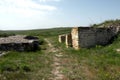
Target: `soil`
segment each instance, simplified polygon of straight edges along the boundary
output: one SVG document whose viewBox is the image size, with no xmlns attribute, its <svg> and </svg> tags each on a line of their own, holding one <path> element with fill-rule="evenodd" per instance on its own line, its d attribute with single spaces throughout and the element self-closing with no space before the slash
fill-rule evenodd
<svg viewBox="0 0 120 80">
<path fill-rule="evenodd" d="M 51 72 L 51 73 L 55 76 L 50 79 L 53 80 L 70 80 L 66 78 L 66 77 L 62 72 L 62 66 L 63 68 L 62 64 L 63 62 L 61 61 L 64 61 L 60 59 L 63 59 L 63 55 L 64 56 L 62 52 L 58 49 L 56 47 L 55 48 L 53 44 L 51 44 L 51 42 L 47 39 L 44 40 L 48 43 L 49 49 L 48 51 L 52 53 L 54 53 L 53 56 L 53 62 L 52 66 L 53 68 Z"/>
</svg>

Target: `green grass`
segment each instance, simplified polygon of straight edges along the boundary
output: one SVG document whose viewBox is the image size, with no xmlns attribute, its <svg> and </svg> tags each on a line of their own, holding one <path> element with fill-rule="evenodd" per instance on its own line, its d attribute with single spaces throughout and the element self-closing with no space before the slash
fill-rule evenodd
<svg viewBox="0 0 120 80">
<path fill-rule="evenodd" d="M 23 30 L 19 31 L 0 31 L 0 34 L 8 34 L 6 35 L 14 34 L 18 34 L 29 35 L 33 36 L 46 37 L 59 36 L 57 35 L 63 34 L 70 33 L 71 29 L 72 28 L 67 27 L 69 28 L 55 28 L 47 29 L 33 30 L 25 30 L 21 31 Z"/>
<path fill-rule="evenodd" d="M 44 38 L 58 36 L 56 35 L 67 33 L 69 33 L 71 29 L 69 28 L 57 28 L 59 29 L 54 28 L 54 29 L 37 30 L 21 31 L 2 31 L 0 32 L 1 36 L 15 34 L 30 35 L 39 37 L 40 43 L 41 43 L 40 46 L 41 50 L 39 50 L 35 52 L 17 52 L 13 51 L 7 52 L 9 53 L 1 57 L 0 58 L 0 80 L 50 80 L 48 79 L 52 76 L 51 71 L 52 71 L 51 64 L 53 63 L 52 60 L 53 54 L 48 52 L 47 49 L 48 48 L 49 48 L 47 44 L 44 40 Z"/>
<path fill-rule="evenodd" d="M 107 20 L 101 23 L 97 24 L 94 24 L 90 27 L 108 27 L 113 26 L 111 27 L 119 26 L 120 24 L 120 20 L 118 19 L 114 20 Z"/>
<path fill-rule="evenodd" d="M 50 64 L 49 60 L 50 62 L 50 58 L 48 56 L 51 54 L 45 54 L 41 51 L 36 51 L 38 52 L 21 52 L 23 53 L 17 52 L 10 52 L 6 55 L 0 58 L 0 72 L 1 74 L 0 79 L 7 78 L 4 80 L 27 80 L 25 79 L 29 80 L 27 79 L 32 80 L 30 79 L 35 80 L 37 79 L 38 80 L 40 79 L 49 77 L 50 75 L 49 76 L 51 69 Z"/>
<path fill-rule="evenodd" d="M 0 57 L 0 80 L 42 80 L 42 79 L 47 80 L 52 76 L 51 72 L 52 68 L 50 65 L 52 64 L 52 58 L 53 54 L 47 51 L 49 47 L 47 45 L 45 41 L 44 43 L 44 38 L 48 38 L 52 44 L 67 56 L 67 57 L 63 59 L 64 64 L 63 67 L 63 74 L 69 78 L 71 80 L 120 80 L 120 52 L 115 52 L 117 51 L 115 50 L 120 48 L 120 35 L 118 35 L 118 36 L 112 44 L 105 46 L 99 46 L 99 45 L 93 48 L 87 49 L 83 48 L 79 50 L 75 50 L 72 48 L 66 48 L 64 43 L 62 43 L 62 44 L 58 42 L 58 35 L 61 34 L 65 34 L 70 32 L 71 30 L 71 28 L 61 28 L 57 29 L 53 29 L 39 30 L 23 31 L 13 32 L 9 31 L 8 33 L 24 34 L 38 36 L 43 44 L 41 46 L 42 50 L 35 52 L 21 52 L 23 53 L 13 51 L 6 55 L 2 57 Z"/>
<path fill-rule="evenodd" d="M 120 35 L 118 35 L 118 39 L 117 37 L 114 42 L 112 44 L 105 46 L 99 46 L 99 45 L 93 48 L 88 49 L 82 48 L 79 50 L 75 50 L 72 48 L 66 48 L 64 43 L 62 43 L 62 44 L 58 42 L 58 38 L 57 36 L 50 38 L 49 38 L 56 48 L 60 49 L 62 52 L 68 56 L 70 57 L 66 58 L 68 62 L 65 64 L 64 65 L 63 73 L 71 80 L 120 80 L 120 52 L 118 52 L 115 50 L 120 48 L 119 44 L 120 46 Z"/>
</svg>

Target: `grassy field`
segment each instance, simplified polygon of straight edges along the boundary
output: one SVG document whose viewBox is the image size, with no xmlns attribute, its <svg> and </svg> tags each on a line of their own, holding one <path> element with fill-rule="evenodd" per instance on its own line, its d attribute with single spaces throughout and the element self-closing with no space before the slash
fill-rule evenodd
<svg viewBox="0 0 120 80">
<path fill-rule="evenodd" d="M 14 52 L 10 52 L 6 55 L 0 58 L 0 74 L 1 72 L 0 79 L 3 80 L 37 80 L 46 79 L 51 75 L 49 75 L 45 73 L 49 73 L 51 68 L 50 68 L 49 64 L 51 63 L 47 62 L 50 60 L 47 56 L 51 55 L 49 54 L 43 54 L 43 52 L 39 51 L 37 52 L 22 53 Z"/>
<path fill-rule="evenodd" d="M 41 46 L 41 50 L 40 50 L 36 52 L 13 52 L 15 51 L 8 52 L 8 54 L 4 56 L 0 57 L 0 80 L 51 80 L 49 79 L 53 76 L 51 72 L 52 69 L 51 64 L 53 63 L 52 60 L 53 53 L 48 52 L 49 48 L 46 42 L 44 42 L 44 38 L 48 38 L 53 45 L 61 51 L 64 55 L 62 59 L 62 71 L 65 76 L 70 80 L 120 80 L 120 52 L 115 52 L 117 51 L 115 50 L 120 48 L 120 35 L 118 35 L 118 37 L 112 44 L 105 46 L 99 46 L 99 45 L 93 48 L 87 49 L 74 50 L 73 48 L 67 48 L 66 49 L 65 44 L 62 44 L 58 43 L 58 35 L 61 34 L 65 34 L 70 32 L 71 30 L 71 28 L 56 28 L 52 29 L 40 30 L 22 31 L 13 31 L 3 32 L 1 33 L 14 34 L 22 34 L 38 36 L 43 43 Z"/>
<path fill-rule="evenodd" d="M 107 46 L 97 46 L 93 48 L 87 49 L 74 50 L 73 48 L 66 48 L 64 44 L 62 44 L 58 43 L 57 38 L 58 37 L 51 38 L 54 40 L 51 40 L 56 47 L 59 46 L 59 49 L 61 49 L 63 53 L 67 54 L 68 58 L 66 57 L 67 60 L 62 61 L 64 62 L 67 61 L 64 65 L 63 63 L 64 68 L 63 69 L 64 74 L 68 76 L 67 77 L 71 80 L 120 80 L 120 52 L 115 52 L 117 51 L 115 50 L 120 48 L 119 46 L 120 44 L 119 40 L 120 42 L 120 34 L 117 39 L 113 42 L 114 43 Z"/>
<path fill-rule="evenodd" d="M 15 34 L 30 35 L 36 36 L 39 37 L 40 40 L 42 44 L 40 45 L 41 49 L 41 50 L 34 52 L 17 52 L 13 51 L 7 52 L 8 54 L 1 57 L 0 58 L 0 80 L 50 80 L 48 79 L 52 76 L 51 71 L 52 70 L 51 66 L 52 62 L 52 58 L 53 54 L 48 52 L 48 48 L 49 48 L 47 44 L 44 40 L 44 38 L 46 38 L 56 36 L 62 33 L 62 34 L 70 32 L 70 28 L 57 28 L 59 29 L 54 28 L 54 29 L 37 30 L 21 31 L 2 31 L 0 32 L 2 36 L 6 36 Z"/>
</svg>

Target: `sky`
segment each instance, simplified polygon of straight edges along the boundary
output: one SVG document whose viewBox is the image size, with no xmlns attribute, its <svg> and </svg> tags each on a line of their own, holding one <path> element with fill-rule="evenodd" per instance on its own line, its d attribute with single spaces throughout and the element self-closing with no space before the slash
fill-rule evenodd
<svg viewBox="0 0 120 80">
<path fill-rule="evenodd" d="M 100 23 L 106 20 L 116 19 L 120 19 L 120 9 L 119 11 L 120 5 L 120 0 L 0 0 L 0 30 L 19 30 L 38 29 L 50 28 L 61 27 L 71 27 L 84 26 L 88 26 L 96 23 Z"/>
</svg>

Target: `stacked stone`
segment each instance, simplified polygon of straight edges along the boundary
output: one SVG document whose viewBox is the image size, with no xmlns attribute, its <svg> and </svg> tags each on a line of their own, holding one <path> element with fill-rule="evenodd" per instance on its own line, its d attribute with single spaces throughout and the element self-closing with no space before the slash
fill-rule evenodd
<svg viewBox="0 0 120 80">
<path fill-rule="evenodd" d="M 11 36 L 3 38 L 0 38 L 0 51 L 7 51 L 11 50 L 20 51 L 32 51 L 38 49 L 39 45 L 39 40 L 37 39 L 32 39 L 28 40 L 30 39 L 25 39 L 26 35 L 18 35 L 14 36 Z"/>
<path fill-rule="evenodd" d="M 59 41 L 60 43 L 64 43 L 66 39 L 66 34 L 62 34 L 64 35 L 59 35 Z"/>
<path fill-rule="evenodd" d="M 66 45 L 67 49 L 68 47 L 72 47 L 72 41 L 71 34 L 66 34 Z"/>
</svg>

